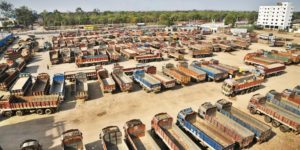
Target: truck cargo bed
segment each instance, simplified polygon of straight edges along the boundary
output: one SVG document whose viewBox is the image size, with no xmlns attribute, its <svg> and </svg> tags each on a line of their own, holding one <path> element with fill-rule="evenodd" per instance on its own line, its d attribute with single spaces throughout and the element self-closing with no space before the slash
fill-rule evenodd
<svg viewBox="0 0 300 150">
<path fill-rule="evenodd" d="M 145 79 L 146 80 L 152 84 L 152 85 L 156 84 L 160 84 L 160 82 L 151 76 L 147 74 L 146 73 L 144 77 Z"/>
<path fill-rule="evenodd" d="M 264 107 L 268 107 L 272 109 L 277 113 L 281 114 L 283 116 L 290 119 L 291 120 L 292 120 L 300 124 L 300 116 L 292 113 L 293 112 L 288 112 L 288 111 L 275 105 L 270 102 L 266 102 L 264 105 L 266 106 Z"/>
<path fill-rule="evenodd" d="M 196 127 L 201 130 L 210 137 L 214 138 L 215 142 L 216 141 L 225 147 L 229 145 L 233 145 L 231 144 L 234 143 L 234 141 L 230 138 L 228 136 L 224 135 L 225 134 L 218 129 L 212 126 L 202 119 L 201 120 L 198 116 L 196 120 L 194 123 L 190 122 L 192 124 Z"/>
<path fill-rule="evenodd" d="M 156 150 L 160 149 L 155 142 L 149 135 L 150 134 L 145 134 L 145 136 L 137 138 L 132 138 L 133 141 L 135 145 L 138 150 Z"/>
</svg>

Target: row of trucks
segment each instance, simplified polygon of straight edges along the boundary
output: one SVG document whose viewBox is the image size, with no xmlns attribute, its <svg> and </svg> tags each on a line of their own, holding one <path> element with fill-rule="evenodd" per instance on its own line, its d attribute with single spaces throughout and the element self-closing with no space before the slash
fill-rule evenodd
<svg viewBox="0 0 300 150">
<path fill-rule="evenodd" d="M 278 75 L 284 72 L 285 68 L 286 68 L 284 64 L 281 64 L 271 59 L 265 58 L 266 57 L 261 57 L 261 55 L 257 53 L 247 53 L 244 58 L 244 62 L 249 65 L 253 65 L 257 67 L 257 69 L 258 69 L 264 72 L 265 76 L 265 77 L 269 77 L 274 75 Z"/>
<path fill-rule="evenodd" d="M 146 132 L 146 125 L 139 119 L 134 119 L 127 121 L 123 127 L 124 131 L 125 139 L 122 138 L 122 132 L 118 126 L 108 126 L 102 129 L 98 141 L 84 145 L 82 132 L 77 129 L 71 129 L 63 132 L 61 145 L 64 150 L 72 149 L 77 150 L 90 149 L 95 149 L 112 150 L 110 149 L 126 150 L 130 149 L 134 150 L 157 149 L 184 150 L 196 150 L 206 148 L 218 150 L 237 149 L 245 148 L 256 141 L 260 143 L 268 141 L 272 135 L 271 127 L 240 110 L 232 106 L 232 103 L 224 99 L 219 99 L 214 106 L 209 102 L 203 103 L 199 108 L 198 113 L 189 108 L 183 109 L 178 113 L 176 121 L 176 126 L 173 122 L 173 118 L 169 114 L 164 112 L 154 115 L 151 121 L 151 132 Z M 31 146 L 33 150 L 41 150 L 42 147 L 37 140 L 26 140 L 21 145 L 24 149 Z"/>
</svg>

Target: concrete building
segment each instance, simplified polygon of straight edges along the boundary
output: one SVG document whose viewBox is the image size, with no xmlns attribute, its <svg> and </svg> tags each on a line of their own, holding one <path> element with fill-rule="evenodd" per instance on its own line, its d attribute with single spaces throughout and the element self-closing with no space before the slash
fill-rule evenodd
<svg viewBox="0 0 300 150">
<path fill-rule="evenodd" d="M 259 9 L 259 13 L 257 23 L 257 25 L 263 26 L 264 28 L 275 29 L 283 29 L 281 30 L 287 29 L 291 27 L 291 23 L 292 17 L 294 10 L 292 3 L 288 2 L 281 2 L 274 6 L 260 6 Z"/>
</svg>

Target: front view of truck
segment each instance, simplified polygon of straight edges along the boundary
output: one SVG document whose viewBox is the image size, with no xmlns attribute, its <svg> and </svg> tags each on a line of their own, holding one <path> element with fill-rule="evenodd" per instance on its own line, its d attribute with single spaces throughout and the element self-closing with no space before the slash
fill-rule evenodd
<svg viewBox="0 0 300 150">
<path fill-rule="evenodd" d="M 234 96 L 234 82 L 233 84 L 234 80 L 232 79 L 227 79 L 223 82 L 222 89 L 222 93 L 226 96 Z"/>
</svg>

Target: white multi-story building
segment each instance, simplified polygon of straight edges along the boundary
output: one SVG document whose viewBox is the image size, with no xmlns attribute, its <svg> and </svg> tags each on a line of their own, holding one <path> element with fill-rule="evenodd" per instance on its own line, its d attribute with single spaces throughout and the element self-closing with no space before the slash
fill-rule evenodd
<svg viewBox="0 0 300 150">
<path fill-rule="evenodd" d="M 275 29 L 287 29 L 291 26 L 291 22 L 294 9 L 292 3 L 288 2 L 281 2 L 274 6 L 260 6 L 259 9 L 259 13 L 257 23 L 257 25 L 260 25 L 264 27 L 264 28 Z"/>
</svg>

